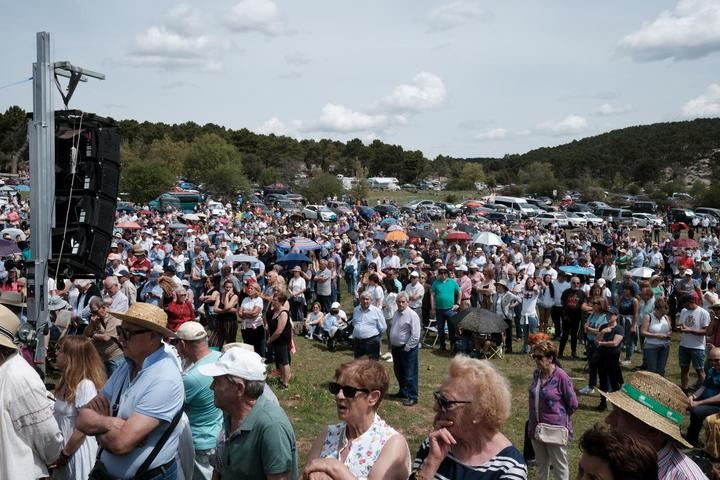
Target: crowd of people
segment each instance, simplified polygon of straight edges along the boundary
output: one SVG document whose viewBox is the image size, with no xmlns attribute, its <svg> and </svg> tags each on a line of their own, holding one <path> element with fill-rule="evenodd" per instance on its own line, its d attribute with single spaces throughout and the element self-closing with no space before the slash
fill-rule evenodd
<svg viewBox="0 0 720 480">
<path fill-rule="evenodd" d="M 574 437 L 572 417 L 578 408 L 578 395 L 600 394 L 599 410 L 613 404 L 606 427 L 595 426 L 581 436 L 580 478 L 707 478 L 680 448 L 697 446 L 704 421 L 720 411 L 720 305 L 714 280 L 719 244 L 717 232 L 706 229 L 688 238 L 607 225 L 570 232 L 520 221 L 509 224 L 472 221 L 464 217 L 433 226 L 407 215 L 366 220 L 353 210 L 332 223 L 258 214 L 249 208 L 214 216 L 200 206 L 194 214 L 140 210 L 119 214 L 118 224 L 138 224 L 116 232 L 102 279 L 56 278 L 49 281 L 51 329 L 46 339 L 59 380 L 51 393 L 33 368 L 28 345 L 17 342 L 17 330 L 25 319 L 25 283 L 15 262 L 24 252 L 6 258 L 0 273 L 0 403 L 0 478 L 138 478 L 142 479 L 261 478 L 527 478 L 529 461 L 536 466 L 537 478 L 569 478 L 568 441 Z M 275 365 L 278 391 L 293 387 L 292 357 L 300 336 L 326 343 L 328 352 L 345 343 L 356 359 L 339 365 L 327 389 L 334 397 L 339 423 L 321 428 L 303 467 L 293 426 L 270 386 L 266 365 Z M 411 409 L 419 402 L 419 355 L 427 347 L 450 352 L 447 375 L 433 395 L 435 418 L 413 459 L 402 425 L 388 425 L 379 414 L 383 399 L 395 398 Z M 519 413 L 511 400 L 509 381 L 486 359 L 489 344 L 499 352 L 530 354 L 537 365 L 528 389 L 526 439 L 522 454 L 502 432 L 509 417 Z M 460 328 L 456 319 L 480 307 L 493 313 L 505 326 L 491 335 Z M 588 385 L 577 390 L 562 362 L 585 362 Z M 682 372 L 679 386 L 664 378 L 668 362 L 676 362 Z M 383 361 L 390 362 L 399 390 L 390 394 L 390 378 Z M 668 356 L 674 332 L 679 331 L 678 359 Z M 685 436 L 679 430 L 686 412 L 691 420 Z"/>
</svg>

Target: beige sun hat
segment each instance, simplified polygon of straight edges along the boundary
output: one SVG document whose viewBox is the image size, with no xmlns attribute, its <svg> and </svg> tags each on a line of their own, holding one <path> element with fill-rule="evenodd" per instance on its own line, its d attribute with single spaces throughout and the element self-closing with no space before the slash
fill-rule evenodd
<svg viewBox="0 0 720 480">
<path fill-rule="evenodd" d="M 20 292 L 10 291 L 0 291 L 0 304 L 10 305 L 18 307 L 27 307 L 24 296 Z"/>
<path fill-rule="evenodd" d="M 14 342 L 18 329 L 20 325 L 20 321 L 17 315 L 7 308 L 1 305 L 0 306 L 0 346 L 12 349 L 17 349 L 17 345 Z"/>
<path fill-rule="evenodd" d="M 681 435 L 680 425 L 683 418 L 683 414 L 689 406 L 689 399 L 678 386 L 658 374 L 644 371 L 638 371 L 631 376 L 629 381 L 624 384 L 620 390 L 609 393 L 599 392 L 614 405 L 643 422 L 668 436 L 688 448 L 693 448 Z"/>
<path fill-rule="evenodd" d="M 175 333 L 167 328 L 167 314 L 160 308 L 154 305 L 148 303 L 136 302 L 125 313 L 110 311 L 109 313 L 120 320 L 130 322 L 141 327 L 156 331 L 164 336 L 175 337 Z"/>
</svg>

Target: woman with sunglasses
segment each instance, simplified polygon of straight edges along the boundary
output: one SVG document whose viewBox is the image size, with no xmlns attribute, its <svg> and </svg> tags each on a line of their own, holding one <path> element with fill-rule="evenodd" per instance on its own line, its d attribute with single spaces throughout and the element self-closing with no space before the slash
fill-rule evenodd
<svg viewBox="0 0 720 480">
<path fill-rule="evenodd" d="M 330 391 L 335 397 L 337 412 L 340 423 L 327 426 L 316 439 L 308 456 L 308 462 L 302 477 L 309 480 L 314 473 L 322 473 L 333 479 L 368 479 L 373 480 L 392 479 L 407 480 L 410 470 L 410 454 L 407 442 L 403 435 L 385 423 L 377 412 L 383 398 L 389 388 L 389 376 L 384 367 L 377 361 L 365 359 L 360 359 L 340 365 L 337 369 L 334 382 L 329 385 Z"/>
<path fill-rule="evenodd" d="M 579 390 L 580 395 L 589 395 L 594 393 L 597 385 L 598 371 L 598 359 L 595 354 L 597 347 L 597 337 L 600 327 L 607 323 L 606 317 L 607 301 L 604 297 L 596 295 L 591 298 L 590 303 L 592 310 L 585 323 L 584 328 L 586 343 L 586 353 L 589 370 L 589 382 L 587 386 Z"/>
<path fill-rule="evenodd" d="M 417 452 L 413 465 L 412 479 L 495 479 L 502 478 L 527 479 L 527 469 L 522 455 L 501 431 L 511 413 L 512 400 L 508 381 L 488 361 L 472 359 L 459 354 L 451 360 L 447 376 L 434 395 L 434 411 L 433 430 Z"/>
<path fill-rule="evenodd" d="M 73 335 L 64 337 L 58 344 L 56 357 L 57 365 L 63 374 L 55 391 L 54 415 L 65 440 L 65 445 L 59 457 L 54 463 L 56 467 L 52 477 L 62 479 L 86 479 L 95 464 L 98 446 L 94 438 L 87 437 L 75 428 L 78 409 L 92 400 L 102 389 L 107 379 L 103 363 L 92 341 L 86 337 Z"/>
<path fill-rule="evenodd" d="M 549 478 L 551 465 L 555 480 L 569 480 L 569 472 L 567 442 L 573 435 L 571 416 L 578 408 L 578 402 L 571 379 L 557 362 L 558 351 L 556 345 L 549 341 L 543 341 L 534 345 L 532 356 L 536 364 L 532 382 L 529 389 L 528 405 L 529 409 L 528 435 L 531 439 L 536 459 L 538 479 L 543 480 Z M 545 426 L 560 427 L 564 434 L 564 438 L 554 439 L 545 435 Z"/>
</svg>

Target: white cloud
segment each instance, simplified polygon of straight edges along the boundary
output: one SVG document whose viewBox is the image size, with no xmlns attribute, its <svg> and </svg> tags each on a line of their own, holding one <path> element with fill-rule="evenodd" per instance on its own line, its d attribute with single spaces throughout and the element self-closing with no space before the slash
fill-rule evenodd
<svg viewBox="0 0 720 480">
<path fill-rule="evenodd" d="M 271 36 L 279 35 L 283 30 L 279 9 L 275 2 L 271 0 L 242 0 L 229 11 L 225 21 L 226 26 L 233 31 L 241 32 L 256 31 Z"/>
<path fill-rule="evenodd" d="M 682 112 L 684 116 L 693 118 L 702 117 L 720 117 L 720 84 L 715 83 L 710 85 L 704 94 L 688 101 L 683 107 Z"/>
<path fill-rule="evenodd" d="M 639 30 L 624 37 L 620 44 L 621 49 L 625 50 L 637 61 L 651 61 L 672 58 L 678 60 L 683 60 L 699 58 L 720 50 L 720 2 L 716 0 L 680 0 L 674 9 L 661 12 L 653 22 L 644 24 Z"/>
<path fill-rule="evenodd" d="M 482 140 L 503 140 L 507 138 L 510 132 L 505 128 L 500 127 L 498 128 L 493 128 L 482 133 L 476 135 L 475 138 Z"/>
<path fill-rule="evenodd" d="M 340 132 L 347 133 L 352 132 L 371 131 L 385 127 L 388 122 L 388 117 L 384 115 L 372 115 L 354 111 L 342 105 L 328 103 L 323 107 L 319 118 L 316 125 L 319 130 L 333 132 Z"/>
<path fill-rule="evenodd" d="M 425 22 L 431 31 L 445 31 L 453 29 L 477 19 L 487 20 L 491 17 L 490 13 L 484 10 L 477 4 L 463 0 L 447 3 L 439 6 L 432 10 L 425 18 Z"/>
<path fill-rule="evenodd" d="M 302 52 L 297 51 L 295 52 L 288 53 L 284 55 L 284 58 L 287 63 L 291 65 L 298 66 L 308 65 L 311 63 L 311 59 Z"/>
<path fill-rule="evenodd" d="M 628 104 L 616 106 L 606 103 L 592 111 L 595 115 L 604 116 L 611 116 L 624 114 L 632 111 L 632 106 Z"/>
<path fill-rule="evenodd" d="M 206 23 L 202 17 L 200 10 L 186 4 L 179 4 L 170 10 L 167 16 L 166 25 L 174 31 L 186 35 L 196 35 L 200 33 Z"/>
<path fill-rule="evenodd" d="M 576 134 L 586 130 L 588 126 L 587 120 L 583 117 L 571 114 L 559 121 L 546 121 L 539 123 L 536 127 L 536 131 L 541 134 L 553 136 L 562 136 Z"/>
<path fill-rule="evenodd" d="M 137 35 L 136 40 L 137 52 L 141 54 L 171 56 L 183 58 L 184 57 L 199 57 L 204 55 L 212 44 L 211 38 L 204 36 L 186 36 L 176 32 L 171 31 L 164 26 L 152 26 L 145 32 Z"/>
<path fill-rule="evenodd" d="M 447 93 L 443 80 L 438 76 L 432 73 L 426 72 L 422 72 L 413 77 L 411 84 L 403 84 L 395 87 L 391 93 L 380 101 L 380 106 L 390 111 L 401 112 L 418 112 L 429 109 L 439 107 L 445 102 Z"/>
</svg>

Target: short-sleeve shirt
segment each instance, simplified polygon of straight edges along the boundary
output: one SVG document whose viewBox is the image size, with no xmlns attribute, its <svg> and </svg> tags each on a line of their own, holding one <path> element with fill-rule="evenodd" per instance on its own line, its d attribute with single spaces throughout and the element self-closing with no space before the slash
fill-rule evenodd
<svg viewBox="0 0 720 480">
<path fill-rule="evenodd" d="M 456 293 L 457 292 L 459 299 L 460 288 L 456 282 L 450 279 L 436 280 L 432 283 L 432 293 L 435 298 L 435 305 L 436 309 L 443 310 L 450 309 L 454 306 Z"/>
<path fill-rule="evenodd" d="M 601 331 L 608 327 L 607 323 L 600 326 L 599 329 L 601 330 L 600 337 L 600 341 L 606 342 L 607 341 L 612 341 L 616 335 L 624 336 L 624 328 L 617 324 L 613 327 L 611 331 L 607 332 L 603 332 Z M 619 353 L 622 347 L 622 342 L 615 347 L 605 346 L 598 346 L 598 349 L 604 350 L 607 352 L 610 350 L 615 350 Z"/>
<path fill-rule="evenodd" d="M 115 370 L 103 389 L 102 393 L 112 406 L 121 388 L 118 417 L 127 420 L 134 412 L 160 420 L 161 424 L 151 433 L 144 442 L 126 455 L 116 455 L 104 449 L 101 458 L 110 474 L 120 479 L 131 479 L 148 456 L 176 414 L 182 407 L 184 399 L 184 390 L 181 375 L 174 360 L 161 347 L 145 359 L 141 369 L 134 378 L 130 379 L 132 363 L 129 359 Z M 178 447 L 181 430 L 176 427 L 150 466 L 150 469 L 163 465 L 174 459 Z"/>
<path fill-rule="evenodd" d="M 292 480 L 296 478 L 297 464 L 297 451 L 295 435 L 289 420 L 282 408 L 261 394 L 248 415 L 235 432 L 230 432 L 230 419 L 226 416 L 224 425 L 225 441 L 221 459 L 220 472 L 222 478 L 238 480 L 246 479 L 251 480 L 265 478 L 269 475 L 274 475 L 290 472 Z"/>
<path fill-rule="evenodd" d="M 686 308 L 681 311 L 679 320 L 680 324 L 692 329 L 700 329 L 707 328 L 710 322 L 710 316 L 708 311 L 699 306 L 692 310 Z M 705 335 L 682 333 L 681 335 L 680 346 L 687 348 L 705 350 Z"/>
<path fill-rule="evenodd" d="M 222 426 L 223 417 L 222 411 L 214 405 L 214 394 L 210 388 L 213 378 L 200 374 L 197 369 L 200 365 L 216 362 L 222 353 L 215 351 L 211 352 L 196 362 L 182 377 L 185 391 L 185 411 L 189 419 L 195 450 L 207 450 L 215 447 L 217 436 Z"/>
</svg>

